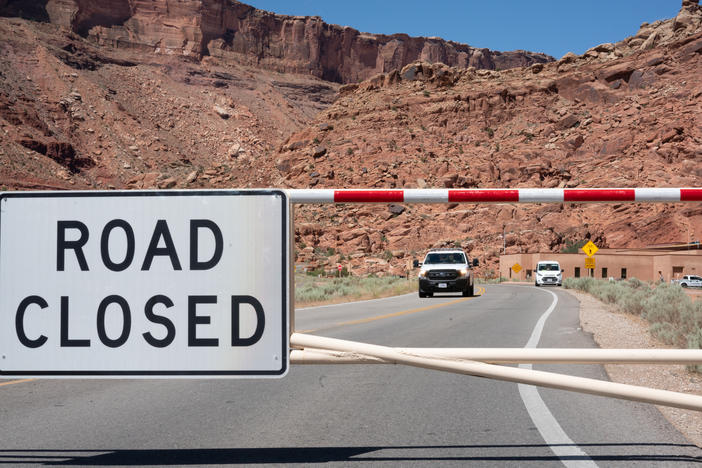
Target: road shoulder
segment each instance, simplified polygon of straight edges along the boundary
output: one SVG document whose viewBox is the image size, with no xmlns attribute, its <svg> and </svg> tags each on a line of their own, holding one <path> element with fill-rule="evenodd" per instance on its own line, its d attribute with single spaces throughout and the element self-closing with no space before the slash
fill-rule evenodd
<svg viewBox="0 0 702 468">
<path fill-rule="evenodd" d="M 671 348 L 650 335 L 648 331 L 649 324 L 642 318 L 620 312 L 612 306 L 603 303 L 583 292 L 563 289 L 578 299 L 580 303 L 580 323 L 585 332 L 592 333 L 595 341 L 601 348 L 635 348 L 639 349 L 658 348 Z M 668 390 L 702 395 L 702 375 L 687 371 L 684 365 L 636 365 L 608 364 L 604 366 L 611 380 L 616 382 Z M 661 413 L 683 434 L 693 443 L 702 448 L 702 412 L 658 406 Z"/>
</svg>

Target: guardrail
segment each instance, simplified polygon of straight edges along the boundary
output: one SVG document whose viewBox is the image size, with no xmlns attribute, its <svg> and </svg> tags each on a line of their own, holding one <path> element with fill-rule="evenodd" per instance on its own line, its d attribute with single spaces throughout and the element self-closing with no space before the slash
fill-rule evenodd
<svg viewBox="0 0 702 468">
<path fill-rule="evenodd" d="M 506 367 L 497 364 L 522 363 L 611 363 L 702 364 L 702 350 L 640 349 L 626 349 L 462 348 L 393 348 L 295 333 L 293 328 L 290 339 L 292 364 L 400 364 L 457 373 L 629 400 L 702 411 L 702 396 L 584 378 L 523 368 Z M 535 189 L 525 188 L 509 189 L 288 189 L 292 203 L 302 204 L 353 203 L 604 203 L 663 203 L 702 202 L 702 188 L 635 188 Z"/>
</svg>

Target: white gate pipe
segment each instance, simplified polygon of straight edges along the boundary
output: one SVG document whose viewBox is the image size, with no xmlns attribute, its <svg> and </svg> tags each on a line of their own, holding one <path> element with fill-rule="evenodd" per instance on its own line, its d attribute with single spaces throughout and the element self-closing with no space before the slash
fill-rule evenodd
<svg viewBox="0 0 702 468">
<path fill-rule="evenodd" d="M 311 203 L 455 203 L 459 202 L 474 203 L 624 203 L 697 202 L 702 201 L 702 188 L 688 188 L 526 188 L 504 189 L 487 188 L 463 189 L 287 189 L 291 202 L 300 204 Z"/>
<path fill-rule="evenodd" d="M 557 364 L 702 364 L 702 349 L 599 349 L 577 348 L 393 348 L 396 352 L 406 355 L 440 359 L 477 361 L 493 364 L 548 363 Z M 345 352 L 320 349 L 291 350 L 291 364 L 353 364 L 370 363 L 387 364 L 392 363 L 373 357 Z"/>
<path fill-rule="evenodd" d="M 365 355 L 393 363 L 449 372 L 490 378 L 501 380 L 615 398 L 693 410 L 702 411 L 702 396 L 597 380 L 528 369 L 503 366 L 472 361 L 459 361 L 402 354 L 393 348 L 298 333 L 293 333 L 290 338 L 291 347 L 324 349 Z"/>
</svg>

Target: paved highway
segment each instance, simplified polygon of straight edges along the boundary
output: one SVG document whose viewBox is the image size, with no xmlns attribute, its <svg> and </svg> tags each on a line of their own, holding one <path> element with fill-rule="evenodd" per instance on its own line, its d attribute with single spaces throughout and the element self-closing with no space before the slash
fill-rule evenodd
<svg viewBox="0 0 702 468">
<path fill-rule="evenodd" d="M 650 405 L 547 389 L 541 389 L 504 382 L 392 365 L 293 366 L 286 378 L 278 380 L 56 380 L 0 381 L 0 464 L 25 465 L 176 466 L 246 464 L 301 464 L 416 466 L 631 466 L 684 466 L 702 463 L 702 451 L 687 441 Z M 481 297 L 465 298 L 451 296 L 420 299 L 413 294 L 395 298 L 298 310 L 295 329 L 330 337 L 401 347 L 525 347 L 538 320 L 556 302 L 538 342 L 538 347 L 595 347 L 591 338 L 579 329 L 577 301 L 561 290 L 512 285 L 486 286 Z M 535 368 L 601 379 L 607 378 L 601 365 L 540 365 Z"/>
</svg>

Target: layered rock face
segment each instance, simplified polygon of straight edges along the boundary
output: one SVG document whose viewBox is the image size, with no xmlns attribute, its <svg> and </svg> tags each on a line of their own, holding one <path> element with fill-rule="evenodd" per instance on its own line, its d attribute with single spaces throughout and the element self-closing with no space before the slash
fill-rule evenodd
<svg viewBox="0 0 702 468">
<path fill-rule="evenodd" d="M 699 187 L 702 171 L 702 10 L 685 6 L 674 19 L 643 25 L 637 36 L 612 44 L 601 44 L 578 56 L 570 53 L 557 62 L 506 71 L 464 70 L 421 62 L 341 88 L 341 97 L 318 117 L 316 124 L 290 137 L 274 157 L 282 178 L 272 182 L 277 186 L 329 188 L 336 187 L 376 188 L 651 187 Z M 420 257 L 425 248 L 459 246 L 482 260 L 482 274 L 492 276 L 499 253 L 559 251 L 585 238 L 605 247 L 639 247 L 698 239 L 702 232 L 702 204 L 635 205 L 475 205 L 455 203 L 447 206 L 415 205 L 339 205 L 330 210 L 305 205 L 296 209 L 298 260 L 314 267 L 332 268 L 340 258 L 323 252 L 339 252 L 352 272 L 403 272 L 410 259 Z"/>
<path fill-rule="evenodd" d="M 262 67 L 298 67 L 302 61 L 272 59 L 271 49 L 281 57 L 316 57 L 306 63 L 321 64 L 328 51 L 289 48 L 293 38 L 319 37 L 332 28 L 315 19 L 287 18 L 283 43 L 265 42 L 270 26 L 218 36 L 222 26 L 256 15 L 273 25 L 282 18 L 224 1 L 206 15 L 189 11 L 192 1 L 170 2 L 167 11 L 138 16 L 142 4 L 133 0 L 126 9 L 100 7 L 100 1 L 80 6 L 75 0 L 39 2 L 31 9 L 24 0 L 0 0 L 5 12 L 15 9 L 14 17 L 0 20 L 0 189 L 186 189 L 247 187 L 344 188 L 635 187 L 700 186 L 702 173 L 702 15 L 699 6 L 686 0 L 676 18 L 643 25 L 635 36 L 615 43 L 597 45 L 582 55 L 568 54 L 557 62 L 505 70 L 479 70 L 418 61 L 344 87 L 309 75 L 275 73 Z M 481 275 L 492 276 L 500 253 L 558 251 L 588 237 L 601 247 L 639 247 L 702 237 L 702 203 L 653 205 L 620 204 L 606 205 L 385 205 L 299 206 L 295 211 L 297 261 L 328 269 L 342 262 L 354 273 L 403 274 L 409 261 L 431 246 L 460 246 L 481 259 Z M 364 35 L 345 29 L 347 36 L 334 45 L 336 51 Z M 149 46 L 139 36 L 150 28 L 162 34 Z M 33 15 L 55 22 L 48 25 L 15 17 Z M 383 50 L 387 61 L 399 53 L 387 44 Z M 199 50 L 204 43 L 210 56 L 186 52 Z M 99 41 L 113 43 L 116 47 L 100 47 Z M 249 51 L 259 43 L 258 55 Z"/>
<path fill-rule="evenodd" d="M 400 68 L 416 60 L 433 63 L 439 62 L 460 68 L 503 69 L 552 61 L 547 55 L 523 51 L 497 52 L 435 38 L 411 37 L 403 34 L 377 35 L 362 33 L 352 28 L 326 24 L 318 17 L 291 17 L 266 12 L 232 0 L 190 0 L 175 2 L 164 0 L 48 0 L 42 10 L 30 0 L 4 0 L 8 5 L 0 6 L 0 12 L 28 15 L 66 27 L 101 44 L 116 47 L 134 47 L 162 54 L 175 54 L 200 58 L 208 55 L 219 58 L 222 62 L 252 65 L 283 73 L 309 74 L 330 81 L 345 83 L 360 81 L 376 74 Z"/>
</svg>

